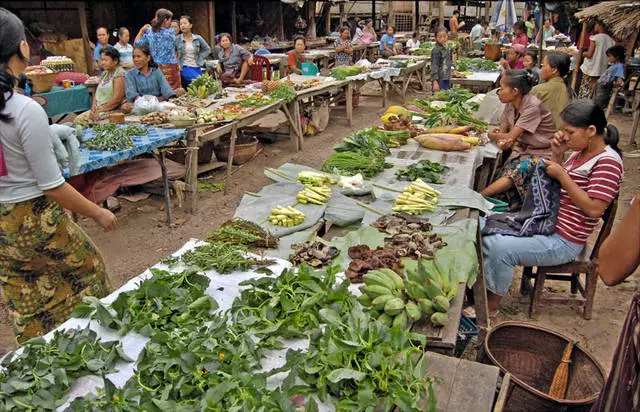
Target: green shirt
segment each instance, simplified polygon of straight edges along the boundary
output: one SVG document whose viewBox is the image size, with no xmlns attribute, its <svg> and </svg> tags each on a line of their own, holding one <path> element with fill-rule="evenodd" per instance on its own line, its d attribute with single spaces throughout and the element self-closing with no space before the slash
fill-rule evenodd
<svg viewBox="0 0 640 412">
<path fill-rule="evenodd" d="M 535 27 L 534 24 L 529 21 L 528 20 L 525 24 L 527 31 L 527 36 L 529 39 L 533 39 L 534 31 Z"/>
<path fill-rule="evenodd" d="M 559 130 L 562 126 L 562 121 L 560 117 L 560 112 L 568 105 L 569 101 L 567 88 L 562 78 L 558 77 L 555 77 L 544 83 L 534 86 L 531 91 L 530 94 L 534 95 L 539 98 L 552 114 L 555 121 L 556 127 Z"/>
</svg>

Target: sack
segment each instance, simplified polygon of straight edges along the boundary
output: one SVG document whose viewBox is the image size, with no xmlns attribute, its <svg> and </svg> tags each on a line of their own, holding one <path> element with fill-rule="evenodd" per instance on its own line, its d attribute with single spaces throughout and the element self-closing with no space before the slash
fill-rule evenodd
<svg viewBox="0 0 640 412">
<path fill-rule="evenodd" d="M 313 107 L 311 114 L 310 124 L 317 132 L 321 132 L 325 130 L 328 124 L 329 120 L 329 102 L 326 100 L 318 105 Z"/>
<path fill-rule="evenodd" d="M 163 111 L 159 101 L 157 97 L 149 95 L 145 95 L 137 99 L 134 103 L 132 112 L 136 115 L 143 115 L 154 112 Z"/>
</svg>

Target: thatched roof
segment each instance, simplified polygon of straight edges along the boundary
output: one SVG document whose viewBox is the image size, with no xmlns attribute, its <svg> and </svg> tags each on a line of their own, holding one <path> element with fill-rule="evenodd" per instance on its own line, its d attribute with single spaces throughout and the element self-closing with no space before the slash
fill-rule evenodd
<svg viewBox="0 0 640 412">
<path fill-rule="evenodd" d="M 579 19 L 593 20 L 598 19 L 605 23 L 608 29 L 616 38 L 623 39 L 627 38 L 634 32 L 640 30 L 640 2 L 631 0 L 620 0 L 616 1 L 606 1 L 584 9 L 574 15 Z"/>
</svg>

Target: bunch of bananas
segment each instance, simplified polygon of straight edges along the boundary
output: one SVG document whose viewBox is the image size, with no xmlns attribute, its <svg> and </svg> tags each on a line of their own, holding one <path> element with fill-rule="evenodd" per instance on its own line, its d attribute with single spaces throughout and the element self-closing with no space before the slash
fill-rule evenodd
<svg viewBox="0 0 640 412">
<path fill-rule="evenodd" d="M 416 301 L 422 314 L 428 317 L 433 325 L 438 326 L 445 326 L 448 321 L 448 317 L 447 313 L 450 307 L 450 302 L 457 295 L 458 289 L 458 284 L 450 279 L 448 274 L 436 269 L 438 265 L 434 263 L 434 270 L 427 270 L 419 259 L 417 270 L 408 270 L 406 274 L 407 280 L 405 289 L 408 296 Z"/>
</svg>

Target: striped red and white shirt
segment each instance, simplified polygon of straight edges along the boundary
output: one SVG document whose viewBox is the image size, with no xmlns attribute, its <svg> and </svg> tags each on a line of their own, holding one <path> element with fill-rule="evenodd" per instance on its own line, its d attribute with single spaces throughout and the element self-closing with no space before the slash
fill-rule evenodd
<svg viewBox="0 0 640 412">
<path fill-rule="evenodd" d="M 610 202 L 614 200 L 618 193 L 623 172 L 623 164 L 621 158 L 614 150 L 607 146 L 603 152 L 588 159 L 579 159 L 579 152 L 572 154 L 563 166 L 573 181 L 592 198 Z M 600 218 L 589 217 L 577 206 L 573 203 L 566 190 L 562 187 L 559 212 L 556 227 L 556 232 L 571 242 L 578 244 L 585 244 L 589 236 L 593 231 Z"/>
</svg>

